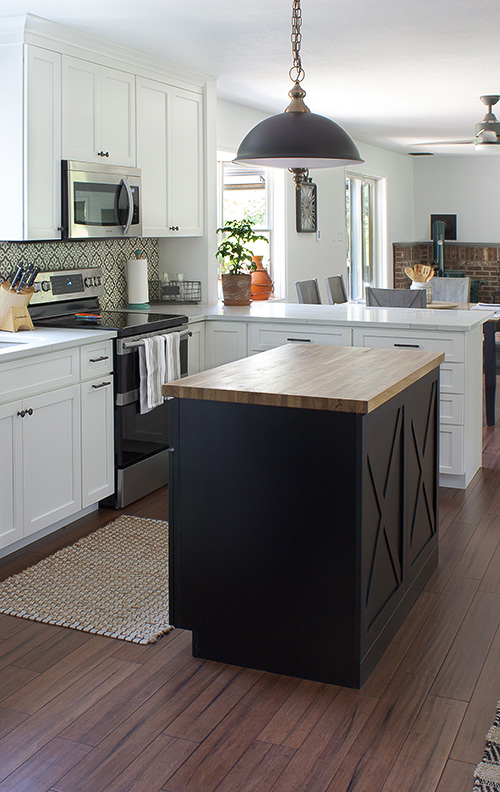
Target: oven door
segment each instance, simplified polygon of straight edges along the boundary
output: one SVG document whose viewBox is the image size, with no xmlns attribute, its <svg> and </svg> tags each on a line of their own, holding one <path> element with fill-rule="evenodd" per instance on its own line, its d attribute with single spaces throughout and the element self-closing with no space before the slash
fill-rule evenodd
<svg viewBox="0 0 500 792">
<path fill-rule="evenodd" d="M 147 413 L 141 414 L 140 409 L 139 338 L 128 339 L 116 339 L 115 383 L 115 445 L 116 467 L 121 468 L 127 467 L 159 452 L 166 450 L 169 446 L 169 416 L 168 401 Z M 186 326 L 171 329 L 173 331 L 183 331 L 180 342 L 181 376 L 187 375 L 188 335 Z"/>
<path fill-rule="evenodd" d="M 130 173 L 119 167 L 89 165 L 85 169 L 83 163 L 63 162 L 63 237 L 68 238 L 92 238 L 138 236 L 142 234 L 142 220 L 140 207 L 141 191 L 140 172 L 133 168 Z"/>
</svg>

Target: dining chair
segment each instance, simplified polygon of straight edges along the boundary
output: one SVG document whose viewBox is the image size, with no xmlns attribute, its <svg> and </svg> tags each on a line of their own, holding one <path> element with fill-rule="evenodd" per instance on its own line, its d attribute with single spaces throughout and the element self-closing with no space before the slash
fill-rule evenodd
<svg viewBox="0 0 500 792">
<path fill-rule="evenodd" d="M 328 300 L 329 304 L 333 305 L 334 304 L 343 303 L 347 302 L 347 295 L 345 287 L 344 280 L 342 275 L 332 276 L 324 277 Z"/>
<path fill-rule="evenodd" d="M 317 279 L 308 279 L 310 280 L 298 281 L 295 282 L 299 303 L 306 304 L 322 304 Z"/>
<path fill-rule="evenodd" d="M 366 306 L 421 308 L 426 308 L 427 302 L 425 289 L 417 289 L 413 290 L 407 289 L 397 289 L 373 288 L 368 286 L 365 288 L 366 302 Z"/>
<path fill-rule="evenodd" d="M 465 277 L 433 277 L 429 282 L 432 289 L 432 299 L 438 301 L 465 303 L 470 302 L 470 298 L 471 278 L 467 276 Z"/>
</svg>

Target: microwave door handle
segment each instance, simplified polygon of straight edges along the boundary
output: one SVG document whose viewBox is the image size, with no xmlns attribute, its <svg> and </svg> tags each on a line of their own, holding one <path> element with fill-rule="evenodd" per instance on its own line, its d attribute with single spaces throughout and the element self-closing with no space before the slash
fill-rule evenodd
<svg viewBox="0 0 500 792">
<path fill-rule="evenodd" d="M 128 232 L 132 223 L 134 206 L 133 203 L 133 196 L 131 188 L 127 178 L 122 178 L 121 183 L 125 188 L 128 197 L 129 207 L 128 215 L 127 220 L 123 228 L 123 233 L 125 236 Z"/>
</svg>

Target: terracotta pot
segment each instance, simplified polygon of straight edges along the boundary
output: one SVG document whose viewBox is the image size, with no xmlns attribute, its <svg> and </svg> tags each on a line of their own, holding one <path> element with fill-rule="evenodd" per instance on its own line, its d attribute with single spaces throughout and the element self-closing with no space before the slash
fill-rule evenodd
<svg viewBox="0 0 500 792">
<path fill-rule="evenodd" d="M 225 305 L 249 305 L 251 301 L 251 274 L 242 274 L 234 275 L 226 273 L 222 275 L 222 283 L 223 301 Z"/>
<path fill-rule="evenodd" d="M 262 262 L 263 256 L 252 256 L 252 258 L 257 267 L 257 269 L 251 272 L 251 294 L 252 300 L 268 300 L 273 290 L 273 283 L 266 269 L 263 267 Z"/>
</svg>

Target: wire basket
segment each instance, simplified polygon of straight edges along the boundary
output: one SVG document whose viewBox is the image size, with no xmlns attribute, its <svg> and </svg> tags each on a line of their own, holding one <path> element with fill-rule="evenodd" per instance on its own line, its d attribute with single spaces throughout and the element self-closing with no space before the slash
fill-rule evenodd
<svg viewBox="0 0 500 792">
<path fill-rule="evenodd" d="M 201 281 L 171 280 L 166 282 L 160 282 L 159 286 L 160 300 L 164 302 L 173 303 L 199 303 L 201 300 Z"/>
</svg>

